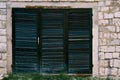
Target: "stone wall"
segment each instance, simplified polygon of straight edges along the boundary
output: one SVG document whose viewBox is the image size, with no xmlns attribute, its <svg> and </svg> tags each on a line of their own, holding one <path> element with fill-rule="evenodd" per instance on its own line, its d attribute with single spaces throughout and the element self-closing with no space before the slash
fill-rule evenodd
<svg viewBox="0 0 120 80">
<path fill-rule="evenodd" d="M 80 1 L 88 3 L 91 1 L 93 3 L 97 1 L 98 5 L 96 5 L 96 7 L 98 10 L 99 11 L 95 13 L 98 13 L 98 19 L 97 23 L 98 27 L 98 45 L 99 43 L 98 50 L 98 60 L 99 64 L 95 64 L 98 65 L 98 77 L 107 77 L 107 76 L 115 78 L 120 78 L 120 0 L 63 0 L 64 1 L 73 1 L 77 3 L 77 1 Z M 7 8 L 11 9 L 10 5 L 9 4 L 19 1 L 19 2 L 23 2 L 25 1 L 25 3 L 27 2 L 40 1 L 62 1 L 62 0 L 7 0 L 3 0 L 1 1 L 0 2 L 0 76 L 7 73 L 7 58 L 10 58 L 8 57 L 7 57 L 9 53 L 8 48 L 9 45 L 7 45 L 9 36 L 8 38 L 7 34 L 9 34 L 6 28 L 10 26 L 6 26 L 7 20 L 10 19 L 6 17 L 7 15 Z"/>
<path fill-rule="evenodd" d="M 98 4 L 98 20 L 99 18 L 98 22 L 100 23 L 98 23 L 99 27 L 99 75 L 104 77 L 105 76 L 109 76 L 120 77 L 120 0 L 103 0 L 105 1 L 100 1 Z"/>
<path fill-rule="evenodd" d="M 6 29 L 6 13 L 7 15 L 6 8 L 6 3 L 0 3 L 0 76 L 2 76 L 3 73 L 4 75 L 7 71 L 6 64 L 7 66 L 7 42 Z M 0 78 L 1 78 L 2 77 L 0 77 Z"/>
</svg>

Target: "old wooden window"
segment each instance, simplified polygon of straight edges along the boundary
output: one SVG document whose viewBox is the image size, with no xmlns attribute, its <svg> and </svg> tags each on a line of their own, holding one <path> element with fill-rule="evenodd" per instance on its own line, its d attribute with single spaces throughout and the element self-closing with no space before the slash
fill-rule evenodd
<svg viewBox="0 0 120 80">
<path fill-rule="evenodd" d="M 92 73 L 92 9 L 33 9 L 19 8 L 15 8 L 13 9 L 12 10 L 12 15 L 13 31 L 12 36 L 13 34 L 13 72 L 20 73 L 28 72 L 33 73 L 50 73 L 54 74 L 59 73 L 67 73 L 88 74 Z"/>
</svg>

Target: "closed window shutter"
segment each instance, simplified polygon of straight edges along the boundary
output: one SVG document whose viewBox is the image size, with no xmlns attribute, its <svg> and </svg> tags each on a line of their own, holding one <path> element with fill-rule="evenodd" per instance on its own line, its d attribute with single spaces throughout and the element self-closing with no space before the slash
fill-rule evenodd
<svg viewBox="0 0 120 80">
<path fill-rule="evenodd" d="M 69 72 L 72 73 L 91 73 L 91 11 L 87 10 L 83 10 L 79 11 L 73 11 L 69 12 L 68 17 L 68 28 L 69 28 L 68 32 L 69 30 L 68 35 L 68 59 L 69 65 L 68 63 L 69 68 Z"/>
<path fill-rule="evenodd" d="M 29 11 L 24 11 L 18 10 L 20 11 L 13 12 L 14 16 L 14 28 L 12 29 L 16 29 L 13 31 L 15 31 L 13 35 L 16 35 L 14 36 L 13 37 L 15 41 L 14 42 L 14 46 L 13 50 L 14 54 L 14 71 L 17 72 L 23 72 L 21 73 L 28 72 L 37 72 L 38 68 L 38 64 L 37 51 L 37 14 L 35 13 L 33 13 Z"/>
<path fill-rule="evenodd" d="M 19 73 L 17 72 L 22 72 L 22 73 L 26 72 L 39 73 L 72 73 L 87 74 L 92 73 L 92 10 L 90 9 L 13 9 L 13 71 Z"/>
<path fill-rule="evenodd" d="M 47 11 L 47 12 L 45 11 L 42 12 L 41 17 L 41 22 L 42 20 L 41 24 L 42 30 L 41 36 L 42 40 L 42 46 L 41 51 L 42 49 L 41 56 L 41 60 L 42 62 L 41 67 L 42 67 L 41 69 L 43 73 L 63 73 L 65 71 L 65 67 L 64 52 L 64 15 L 63 13 L 58 11 L 59 12 L 52 10 L 54 11 L 49 11 L 51 12 Z"/>
</svg>

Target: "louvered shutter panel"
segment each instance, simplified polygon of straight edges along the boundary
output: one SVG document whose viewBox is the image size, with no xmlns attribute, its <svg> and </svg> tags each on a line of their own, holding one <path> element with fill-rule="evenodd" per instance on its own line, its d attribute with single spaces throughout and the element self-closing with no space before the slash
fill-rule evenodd
<svg viewBox="0 0 120 80">
<path fill-rule="evenodd" d="M 68 59 L 69 73 L 91 73 L 91 10 L 86 10 L 76 11 L 72 10 L 74 11 L 69 12 L 68 17 L 68 23 L 69 27 L 68 25 L 69 30 L 67 31 L 69 31 L 68 34 Z"/>
<path fill-rule="evenodd" d="M 41 56 L 41 60 L 42 62 L 41 67 L 42 73 L 63 73 L 65 70 L 64 52 L 64 27 L 63 29 L 64 25 L 64 14 L 61 12 L 56 11 L 52 10 L 49 13 L 49 9 L 46 13 L 46 11 L 44 12 L 42 12 L 41 17 L 41 22 L 42 20 L 41 24 L 42 30 L 41 36 L 42 34 L 41 38 L 42 38 L 41 42 L 42 40 Z"/>
<path fill-rule="evenodd" d="M 28 72 L 33 72 L 33 73 L 38 71 L 38 65 L 37 50 L 37 14 L 34 12 L 32 12 L 28 10 L 19 10 L 18 8 L 18 12 L 16 9 L 14 13 L 14 9 L 13 11 L 13 16 L 14 14 L 13 18 L 14 24 L 13 23 L 14 27 L 13 25 L 13 31 L 16 31 L 13 33 L 14 37 L 13 35 L 14 41 L 14 49 L 13 47 L 14 55 L 14 72 L 23 72 L 21 73 Z"/>
</svg>

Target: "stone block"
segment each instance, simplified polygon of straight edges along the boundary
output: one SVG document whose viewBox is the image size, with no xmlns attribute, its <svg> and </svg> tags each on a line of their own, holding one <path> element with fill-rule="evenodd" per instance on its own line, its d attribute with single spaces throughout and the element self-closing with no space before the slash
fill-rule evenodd
<svg viewBox="0 0 120 80">
<path fill-rule="evenodd" d="M 109 75 L 110 69 L 109 68 L 105 68 L 105 76 Z"/>
<path fill-rule="evenodd" d="M 7 14 L 7 10 L 5 9 L 0 9 L 0 15 L 6 15 Z"/>
<path fill-rule="evenodd" d="M 114 18 L 113 20 L 113 24 L 117 27 L 119 27 L 120 25 L 120 19 L 118 18 Z M 120 31 L 120 30 L 119 29 L 119 31 Z"/>
<path fill-rule="evenodd" d="M 106 4 L 102 1 L 99 1 L 98 4 L 98 6 L 104 6 Z"/>
<path fill-rule="evenodd" d="M 7 58 L 7 53 L 2 53 L 2 60 L 6 60 Z"/>
<path fill-rule="evenodd" d="M 5 53 L 7 49 L 7 43 L 0 43 L 0 53 Z"/>
<path fill-rule="evenodd" d="M 109 60 L 100 60 L 99 62 L 99 66 L 102 67 L 109 67 Z"/>
<path fill-rule="evenodd" d="M 100 12 L 98 14 L 98 19 L 103 19 L 103 14 L 104 13 Z"/>
<path fill-rule="evenodd" d="M 7 62 L 2 60 L 0 60 L 0 68 L 5 68 L 7 64 Z"/>
<path fill-rule="evenodd" d="M 99 60 L 104 59 L 104 52 L 100 52 L 99 55 Z"/>
<path fill-rule="evenodd" d="M 105 38 L 109 39 L 111 35 L 109 32 L 105 32 L 107 33 L 104 33 L 104 38 Z"/>
<path fill-rule="evenodd" d="M 116 46 L 116 52 L 120 52 L 120 46 Z"/>
<path fill-rule="evenodd" d="M 114 59 L 114 65 L 112 65 L 116 68 L 120 68 L 120 60 L 118 59 Z"/>
<path fill-rule="evenodd" d="M 107 19 L 113 18 L 113 14 L 111 13 L 104 13 L 104 18 Z"/>
<path fill-rule="evenodd" d="M 113 58 L 115 59 L 119 59 L 120 57 L 120 53 L 115 52 L 114 54 L 113 52 Z"/>
<path fill-rule="evenodd" d="M 107 26 L 105 27 L 108 32 L 115 32 L 115 28 L 117 27 L 114 26 Z"/>
<path fill-rule="evenodd" d="M 118 33 L 118 39 L 120 39 L 120 33 Z"/>
<path fill-rule="evenodd" d="M 107 39 L 99 39 L 99 45 L 107 45 Z"/>
<path fill-rule="evenodd" d="M 101 7 L 101 11 L 109 11 L 109 7 Z"/>
<path fill-rule="evenodd" d="M 112 2 L 113 1 L 107 0 L 105 2 L 106 7 L 107 6 L 110 6 Z"/>
<path fill-rule="evenodd" d="M 6 8 L 6 2 L 0 2 L 0 8 Z"/>
<path fill-rule="evenodd" d="M 101 76 L 104 76 L 105 74 L 105 68 L 99 68 L 99 72 Z"/>
<path fill-rule="evenodd" d="M 7 72 L 7 68 L 0 68 L 0 73 L 2 74 L 6 74 Z"/>
<path fill-rule="evenodd" d="M 2 21 L 2 29 L 5 29 L 6 27 L 6 21 Z"/>
<path fill-rule="evenodd" d="M 6 15 L 0 15 L 0 20 L 6 20 Z"/>
<path fill-rule="evenodd" d="M 116 12 L 115 14 L 114 12 L 114 16 L 118 18 L 120 17 L 120 12 Z"/>
<path fill-rule="evenodd" d="M 109 21 L 107 20 L 99 20 L 99 25 L 104 25 L 102 26 L 107 25 L 108 25 Z"/>
<path fill-rule="evenodd" d="M 115 46 L 120 44 L 120 39 L 111 39 L 109 43 L 109 45 L 111 45 Z"/>
<path fill-rule="evenodd" d="M 112 53 L 105 53 L 105 59 L 112 59 Z"/>
<path fill-rule="evenodd" d="M 118 37 L 117 33 L 110 33 L 110 38 L 115 39 Z"/>
<path fill-rule="evenodd" d="M 104 36 L 104 32 L 99 32 L 99 36 L 98 34 L 99 38 L 102 38 L 102 40 Z"/>
<path fill-rule="evenodd" d="M 6 29 L 0 29 L 0 36 L 5 36 L 6 34 Z"/>
<path fill-rule="evenodd" d="M 115 52 L 115 46 L 101 46 L 100 49 L 102 52 Z"/>
<path fill-rule="evenodd" d="M 6 36 L 0 36 L 0 43 L 2 43 L 3 41 L 3 43 L 7 41 L 7 40 Z"/>
<path fill-rule="evenodd" d="M 118 69 L 116 68 L 112 68 L 111 71 L 111 75 L 116 76 L 118 72 Z"/>
</svg>

